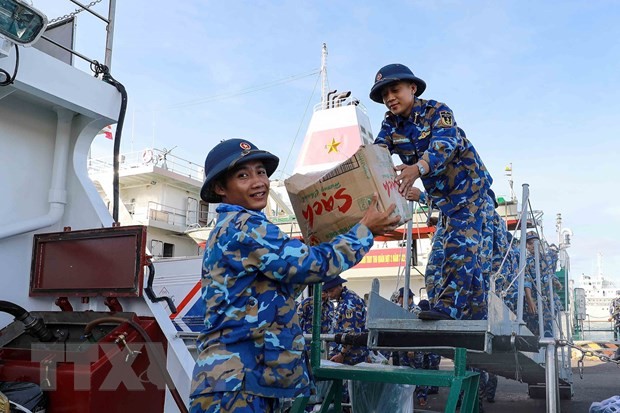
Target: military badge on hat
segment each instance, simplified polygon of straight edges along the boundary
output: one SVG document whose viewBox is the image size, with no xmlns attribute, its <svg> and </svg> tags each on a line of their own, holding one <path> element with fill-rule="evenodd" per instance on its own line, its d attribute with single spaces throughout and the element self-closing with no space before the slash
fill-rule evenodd
<svg viewBox="0 0 620 413">
<path fill-rule="evenodd" d="M 440 119 L 439 126 L 442 127 L 453 127 L 454 125 L 453 116 L 451 112 L 449 111 L 441 111 L 440 114 Z"/>
</svg>

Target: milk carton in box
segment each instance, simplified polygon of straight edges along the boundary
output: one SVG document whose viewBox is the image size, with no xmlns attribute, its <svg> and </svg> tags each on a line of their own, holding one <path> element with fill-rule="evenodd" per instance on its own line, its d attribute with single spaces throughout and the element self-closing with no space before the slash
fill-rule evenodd
<svg viewBox="0 0 620 413">
<path fill-rule="evenodd" d="M 330 240 L 334 237 L 347 231 L 361 220 L 370 205 L 374 193 L 378 193 L 380 209 L 385 210 L 393 203 L 397 205 L 393 214 L 401 216 L 400 225 L 411 219 L 411 211 L 404 197 L 399 194 L 392 158 L 387 148 L 379 145 L 365 145 L 360 147 L 354 155 L 333 169 L 305 174 L 296 174 L 285 180 L 285 185 L 302 234 L 308 244 L 313 245 Z"/>
</svg>

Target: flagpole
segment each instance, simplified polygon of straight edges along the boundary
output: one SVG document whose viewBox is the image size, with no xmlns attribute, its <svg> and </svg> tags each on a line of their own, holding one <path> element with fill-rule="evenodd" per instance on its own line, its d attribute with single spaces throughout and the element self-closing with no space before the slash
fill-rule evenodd
<svg viewBox="0 0 620 413">
<path fill-rule="evenodd" d="M 152 113 L 152 149 L 154 149 L 155 145 L 155 110 L 153 110 Z"/>
</svg>

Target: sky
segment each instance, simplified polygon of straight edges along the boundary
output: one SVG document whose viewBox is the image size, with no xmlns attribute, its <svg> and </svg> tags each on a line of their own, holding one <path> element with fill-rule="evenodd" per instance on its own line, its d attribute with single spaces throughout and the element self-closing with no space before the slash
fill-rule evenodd
<svg viewBox="0 0 620 413">
<path fill-rule="evenodd" d="M 123 152 L 151 147 L 173 149 L 173 154 L 201 165 L 208 151 L 223 138 L 243 137 L 280 157 L 283 177 L 291 175 L 314 105 L 320 101 L 319 71 L 322 43 L 328 44 L 327 70 L 330 90 L 351 91 L 366 107 L 376 135 L 386 108 L 369 100 L 368 94 L 378 68 L 390 63 L 403 63 L 428 84 L 422 97 L 444 102 L 453 110 L 455 119 L 475 146 L 494 179 L 493 189 L 499 197 L 510 195 L 505 167 L 512 163 L 514 186 L 520 200 L 522 184 L 529 184 L 532 208 L 544 211 L 543 230 L 548 242 L 557 242 L 556 214 L 562 213 L 563 227 L 571 229 L 571 277 L 597 273 L 597 254 L 602 254 L 602 273 L 620 283 L 620 250 L 615 237 L 620 234 L 619 137 L 614 121 L 620 114 L 620 2 L 613 0 L 535 0 L 333 1 L 290 1 L 126 0 L 117 2 L 111 73 L 128 91 L 128 105 L 122 144 Z M 104 61 L 105 25 L 84 11 L 77 15 L 76 50 L 92 59 Z M 62 0 L 31 0 L 50 20 L 76 10 L 75 4 Z M 112 142 L 97 137 L 93 145 L 93 153 L 111 154 Z M 105 16 L 109 0 L 101 0 L 92 9 Z M 86 71 L 85 63 L 75 64 Z"/>
</svg>

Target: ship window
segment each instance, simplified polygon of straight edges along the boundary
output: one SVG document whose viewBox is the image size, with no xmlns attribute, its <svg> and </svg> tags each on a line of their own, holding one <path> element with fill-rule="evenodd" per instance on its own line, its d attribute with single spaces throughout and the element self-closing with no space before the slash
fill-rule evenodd
<svg viewBox="0 0 620 413">
<path fill-rule="evenodd" d="M 186 226 L 190 226 L 198 224 L 198 200 L 189 196 L 187 199 L 186 220 Z"/>
<path fill-rule="evenodd" d="M 167 243 L 163 243 L 163 257 L 173 257 L 174 255 L 174 244 Z"/>
<path fill-rule="evenodd" d="M 209 213 L 208 215 L 209 209 L 209 204 L 202 201 L 200 201 L 199 208 L 199 215 L 198 220 L 199 218 L 199 224 L 202 226 L 206 226 L 208 223 Z"/>
</svg>

